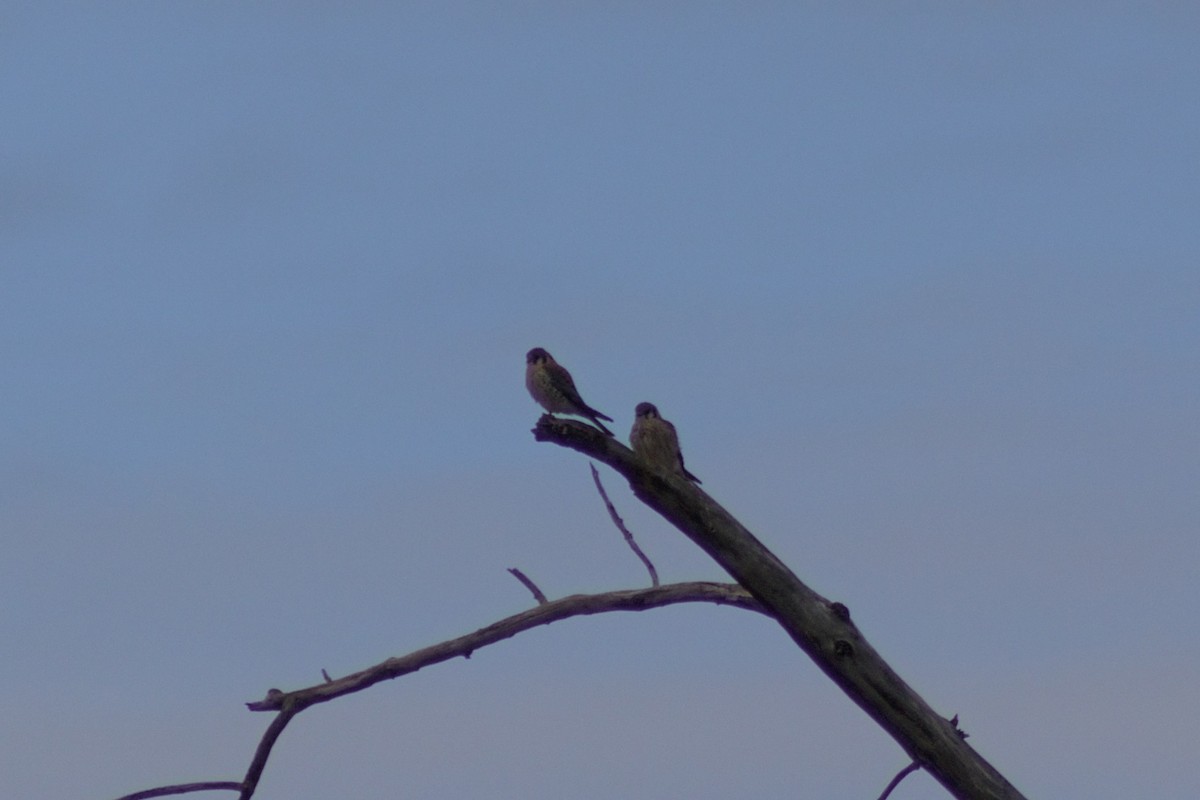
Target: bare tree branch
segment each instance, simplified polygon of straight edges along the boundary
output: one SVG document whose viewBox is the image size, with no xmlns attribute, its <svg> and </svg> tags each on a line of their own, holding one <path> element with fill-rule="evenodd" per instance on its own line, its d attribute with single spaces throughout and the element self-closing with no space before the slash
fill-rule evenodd
<svg viewBox="0 0 1200 800">
<path fill-rule="evenodd" d="M 475 650 L 501 641 L 531 628 L 573 617 L 616 611 L 639 611 L 687 602 L 704 602 L 737 607 L 762 613 L 762 606 L 739 585 L 704 582 L 694 582 L 592 595 L 574 595 L 548 602 L 542 595 L 537 607 L 509 617 L 472 633 L 398 657 L 389 659 L 368 669 L 333 681 L 323 669 L 324 682 L 288 693 L 272 688 L 263 700 L 246 704 L 253 711 L 278 711 L 259 743 L 243 782 L 210 782 L 160 787 L 125 796 L 117 800 L 140 800 L 183 793 L 210 790 L 240 791 L 239 800 L 250 800 L 254 794 L 273 747 L 290 720 L 307 707 L 363 690 L 379 682 L 398 677 L 459 656 L 469 658 Z M 519 570 L 511 569 L 512 573 L 533 589 L 535 597 L 542 594 Z"/>
<path fill-rule="evenodd" d="M 700 582 L 672 584 L 648 589 L 620 591 L 589 595 L 573 595 L 546 603 L 494 623 L 472 633 L 425 648 L 400 657 L 390 658 L 370 668 L 329 682 L 290 692 L 271 692 L 261 701 L 246 703 L 251 711 L 280 711 L 290 703 L 296 711 L 362 690 L 376 683 L 396 678 L 428 666 L 458 657 L 468 657 L 477 649 L 511 637 L 526 630 L 572 617 L 617 611 L 639 611 L 686 602 L 705 602 L 735 606 L 761 612 L 761 605 L 737 585 Z"/>
<path fill-rule="evenodd" d="M 215 781 L 173 785 L 144 790 L 117 798 L 117 800 L 149 800 L 153 798 L 204 791 L 241 791 L 242 783 L 226 781 Z"/>
<path fill-rule="evenodd" d="M 249 800 L 254 794 L 271 752 L 281 733 L 291 720 L 303 708 L 288 699 L 285 694 L 276 690 L 270 690 L 267 698 L 281 698 L 281 707 L 260 741 L 242 784 L 242 791 L 238 800 Z"/>
<path fill-rule="evenodd" d="M 602 485 L 599 474 L 594 465 L 589 464 L 594 482 L 605 504 L 611 519 L 623 535 L 627 544 L 648 569 L 652 586 L 656 587 L 660 585 L 658 574 L 653 564 L 637 544 L 632 534 L 625 525 Z"/>
<path fill-rule="evenodd" d="M 336 680 L 322 670 L 323 683 L 287 693 L 271 688 L 264 699 L 246 704 L 251 711 L 278 711 L 261 739 L 243 781 L 181 784 L 140 791 L 117 800 L 139 800 L 200 791 L 240 791 L 240 800 L 252 799 L 275 743 L 292 718 L 304 709 L 459 656 L 469 658 L 474 651 L 529 629 L 571 617 L 616 611 L 637 611 L 685 602 L 707 602 L 738 607 L 772 616 L 835 682 L 907 750 L 914 762 L 895 777 L 882 794 L 886 798 L 907 774 L 924 767 L 957 797 L 969 800 L 1024 800 L 1023 796 L 965 743 L 966 734 L 957 728 L 957 719 L 943 720 L 882 661 L 851 621 L 848 609 L 813 592 L 716 502 L 690 481 L 645 470 L 631 450 L 586 425 L 545 415 L 534 430 L 536 439 L 576 449 L 610 465 L 629 480 L 635 494 L 688 536 L 742 584 L 736 585 L 700 582 L 659 586 L 655 569 L 634 542 L 592 467 L 593 478 L 616 525 L 650 571 L 653 588 L 592 595 L 574 595 L 551 602 L 518 568 L 508 570 L 532 592 L 539 605 L 464 636 L 419 650 Z M 947 734 L 959 747 L 946 748 Z"/>
<path fill-rule="evenodd" d="M 898 772 L 885 788 L 878 800 L 885 800 L 894 790 L 905 777 L 921 768 L 920 764 L 915 761 Z M 959 718 L 956 713 L 949 721 L 954 728 L 957 734 L 964 739 L 970 735 L 958 727 Z"/>
<path fill-rule="evenodd" d="M 609 465 L 628 480 L 636 496 L 663 516 L 715 560 L 762 604 L 812 660 L 857 704 L 900 744 L 907 753 L 959 800 L 1024 800 L 1023 795 L 966 742 L 952 723 L 939 715 L 891 669 L 854 625 L 845 606 L 830 602 L 807 586 L 735 518 L 695 484 L 679 476 L 648 471 L 630 448 L 584 424 L 543 414 L 533 432 L 536 439 L 568 447 Z"/>
<path fill-rule="evenodd" d="M 263 700 L 246 704 L 251 711 L 278 711 L 261 739 L 243 781 L 182 784 L 146 790 L 121 797 L 116 800 L 139 800 L 198 791 L 217 790 L 240 791 L 239 800 L 251 800 L 273 748 L 288 722 L 305 708 L 365 689 L 382 681 L 402 676 L 458 656 L 469 658 L 475 650 L 499 642 L 535 627 L 574 617 L 617 611 L 640 611 L 682 603 L 701 602 L 732 606 L 764 614 L 761 604 L 739 585 L 704 582 L 680 583 L 646 589 L 618 591 L 591 595 L 574 595 L 548 602 L 538 589 L 516 569 L 509 570 L 540 597 L 538 606 L 499 621 L 472 633 L 398 657 L 389 659 L 371 668 L 333 681 L 323 669 L 323 683 L 291 692 L 270 689 Z"/>
</svg>

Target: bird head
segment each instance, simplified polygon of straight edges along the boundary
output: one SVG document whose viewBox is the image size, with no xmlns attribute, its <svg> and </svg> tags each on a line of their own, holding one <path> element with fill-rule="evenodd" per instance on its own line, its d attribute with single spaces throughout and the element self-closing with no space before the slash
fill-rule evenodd
<svg viewBox="0 0 1200 800">
<path fill-rule="evenodd" d="M 527 364 L 537 364 L 554 361 L 553 359 L 545 349 L 537 347 L 528 351 L 526 358 Z"/>
<path fill-rule="evenodd" d="M 657 418 L 660 416 L 656 406 L 648 402 L 640 402 L 635 409 L 635 415 L 640 418 L 644 417 Z"/>
</svg>

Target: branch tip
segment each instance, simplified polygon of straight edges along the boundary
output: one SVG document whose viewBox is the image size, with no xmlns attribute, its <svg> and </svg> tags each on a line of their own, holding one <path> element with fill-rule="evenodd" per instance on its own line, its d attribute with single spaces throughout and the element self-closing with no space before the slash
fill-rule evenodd
<svg viewBox="0 0 1200 800">
<path fill-rule="evenodd" d="M 544 605 L 548 603 L 547 597 L 534 582 L 530 579 L 518 568 L 508 568 L 507 571 L 511 574 L 527 588 L 532 594 L 538 605 Z"/>
</svg>

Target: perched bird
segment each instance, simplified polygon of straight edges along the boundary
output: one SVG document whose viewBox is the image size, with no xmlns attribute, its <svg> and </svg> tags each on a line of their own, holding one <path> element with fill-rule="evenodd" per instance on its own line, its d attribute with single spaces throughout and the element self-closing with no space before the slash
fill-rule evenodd
<svg viewBox="0 0 1200 800">
<path fill-rule="evenodd" d="M 582 400 L 568 371 L 556 362 L 546 350 L 539 347 L 528 351 L 526 359 L 527 363 L 525 380 L 527 388 L 534 400 L 550 413 L 558 412 L 585 417 L 591 421 L 607 435 L 612 436 L 612 432 L 603 425 L 600 420 L 613 421 L 612 418 L 590 407 Z"/>
<path fill-rule="evenodd" d="M 672 423 L 661 417 L 656 406 L 647 402 L 637 404 L 635 411 L 635 420 L 630 435 L 630 442 L 635 452 L 650 465 L 676 473 L 698 484 L 700 480 L 685 468 L 676 430 Z"/>
</svg>

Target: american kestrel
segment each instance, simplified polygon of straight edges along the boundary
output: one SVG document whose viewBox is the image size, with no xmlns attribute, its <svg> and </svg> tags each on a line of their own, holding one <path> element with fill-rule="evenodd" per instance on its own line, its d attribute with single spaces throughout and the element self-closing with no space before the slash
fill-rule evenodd
<svg viewBox="0 0 1200 800">
<path fill-rule="evenodd" d="M 676 430 L 672 423 L 661 417 L 656 406 L 647 402 L 637 404 L 635 411 L 635 421 L 630 432 L 630 442 L 635 452 L 645 461 L 656 468 L 663 469 L 679 474 L 700 485 L 700 480 L 685 468 Z"/>
<path fill-rule="evenodd" d="M 568 371 L 556 362 L 552 356 L 543 348 L 534 348 L 527 353 L 527 361 L 525 381 L 528 390 L 536 402 L 549 412 L 565 413 L 584 417 L 590 420 L 607 435 L 612 436 L 612 432 L 603 425 L 600 420 L 613 421 L 612 418 L 590 407 L 582 400 Z"/>
</svg>

